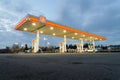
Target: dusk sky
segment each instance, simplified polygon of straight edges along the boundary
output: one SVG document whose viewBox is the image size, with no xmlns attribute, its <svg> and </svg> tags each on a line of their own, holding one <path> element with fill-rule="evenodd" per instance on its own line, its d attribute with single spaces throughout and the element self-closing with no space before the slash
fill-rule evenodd
<svg viewBox="0 0 120 80">
<path fill-rule="evenodd" d="M 2 48 L 6 46 L 10 46 L 14 43 L 16 42 L 20 44 L 27 44 L 31 45 L 31 40 L 35 39 L 35 35 L 33 34 L 21 32 L 14 30 L 15 25 L 24 17 L 28 14 L 31 14 L 39 17 L 41 15 L 45 16 L 47 19 L 58 23 L 72 27 L 77 29 L 82 30 L 99 35 L 105 36 L 108 39 L 105 41 L 101 41 L 96 43 L 106 45 L 112 44 L 116 44 L 120 45 L 120 0 L 0 0 L 0 48 Z M 43 39 L 43 37 L 47 37 L 51 45 L 57 45 L 64 39 L 46 36 L 41 36 L 40 43 L 41 46 L 46 45 L 46 43 Z M 70 44 L 74 43 L 72 44 L 78 43 L 78 41 L 68 40 L 68 43 Z"/>
</svg>

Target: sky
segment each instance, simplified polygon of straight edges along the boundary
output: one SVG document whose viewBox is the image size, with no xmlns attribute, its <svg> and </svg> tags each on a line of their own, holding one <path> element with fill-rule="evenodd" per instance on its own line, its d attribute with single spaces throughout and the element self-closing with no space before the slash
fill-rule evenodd
<svg viewBox="0 0 120 80">
<path fill-rule="evenodd" d="M 32 45 L 31 44 L 31 40 L 35 39 L 35 35 L 33 34 L 22 32 L 21 32 L 14 30 L 15 25 L 24 17 L 28 14 L 31 14 L 37 16 L 43 15 L 44 16 L 49 20 L 65 25 L 81 30 L 82 30 L 99 35 L 105 36 L 107 39 L 108 40 L 104 41 L 97 42 L 97 44 L 110 45 L 108 44 L 116 45 L 120 45 L 120 5 L 120 0 L 51 0 L 26 0 L 0 0 L 0 48 L 8 46 L 10 46 L 15 43 Z M 62 38 L 58 38 L 42 35 L 41 36 L 40 41 L 40 45 L 42 46 L 46 45 L 46 42 L 49 41 L 51 45 L 55 45 L 57 46 L 60 44 L 58 43 L 64 40 Z M 78 41 L 68 40 L 67 43 L 70 44 L 75 44 L 80 42 Z M 47 39 L 47 41 L 43 41 L 44 37 L 48 38 Z"/>
</svg>

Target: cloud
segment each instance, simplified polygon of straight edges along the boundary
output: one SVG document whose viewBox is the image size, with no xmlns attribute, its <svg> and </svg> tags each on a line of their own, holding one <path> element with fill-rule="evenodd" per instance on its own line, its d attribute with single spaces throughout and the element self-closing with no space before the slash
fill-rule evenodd
<svg viewBox="0 0 120 80">
<path fill-rule="evenodd" d="M 26 41 L 27 44 L 27 42 L 25 36 L 26 35 L 22 35 L 24 34 L 17 31 L 14 30 L 14 26 L 23 18 L 24 15 L 25 17 L 26 11 L 27 11 L 31 10 L 27 8 L 29 8 L 29 5 L 25 2 L 23 2 L 20 0 L 15 1 L 11 0 L 1 0 L 0 3 L 0 37 L 1 35 L 0 39 L 1 43 L 0 41 L 0 47 L 5 46 L 3 47 L 11 45 L 15 42 Z"/>
<path fill-rule="evenodd" d="M 109 39 L 105 42 L 111 42 L 109 43 L 114 44 L 115 41 L 119 41 L 120 39 L 118 34 L 120 34 L 120 5 L 119 7 L 120 0 L 91 0 L 93 1 L 89 0 L 78 0 L 70 1 L 68 0 L 69 5 L 66 4 L 63 9 L 62 13 L 60 14 L 62 15 L 60 20 L 59 22 L 61 23 L 72 27 L 75 28 L 86 31 L 92 33 L 99 34 L 97 35 L 102 35 L 108 38 Z M 119 42 L 118 44 L 120 44 Z"/>
<path fill-rule="evenodd" d="M 20 18 L 21 18 L 22 14 L 26 14 L 25 13 L 28 9 L 25 7 L 23 6 L 27 5 L 26 4 L 22 2 L 21 4 L 20 0 L 17 0 L 20 2 L 16 2 L 12 0 L 11 1 L 9 0 L 1 0 L 0 3 L 0 18 L 1 16 L 0 21 L 0 28 L 3 28 L 7 30 L 13 29 L 13 26 L 17 23 Z M 23 7 L 21 7 L 22 5 Z"/>
<path fill-rule="evenodd" d="M 51 4 L 49 0 L 44 0 L 36 1 L 36 2 L 33 0 L 26 1 L 20 0 L 0 0 L 0 41 L 0 46 L 14 43 L 15 42 L 21 42 L 31 44 L 31 40 L 36 36 L 27 33 L 16 31 L 13 29 L 16 24 L 26 15 L 29 13 L 37 16 L 41 15 L 41 14 L 47 17 L 47 19 L 52 20 L 59 23 L 78 29 L 83 30 L 88 32 L 93 33 L 100 35 L 102 35 L 108 38 L 108 40 L 103 43 L 117 44 L 116 43 L 120 44 L 119 39 L 120 41 L 119 33 L 120 35 L 120 5 L 119 7 L 120 0 L 72 0 L 74 1 L 66 0 L 54 0 Z M 54 39 L 48 37 L 52 45 L 57 44 L 64 39 L 58 39 L 54 40 L 57 42 L 53 43 L 55 42 L 52 43 L 52 39 Z M 44 37 L 43 35 L 41 39 Z"/>
<path fill-rule="evenodd" d="M 31 43 L 31 40 L 34 39 L 35 35 L 28 34 L 23 32 L 16 31 L 13 29 L 16 24 L 26 15 L 29 13 L 30 14 L 34 14 L 32 15 L 38 16 L 42 14 L 43 15 L 47 16 L 48 18 L 53 17 L 53 19 L 54 21 L 57 17 L 56 16 L 59 11 L 61 7 L 60 7 L 61 3 L 60 2 L 62 1 L 56 0 L 53 1 L 57 3 L 54 3 L 54 6 L 53 3 L 48 3 L 52 1 L 47 0 L 39 1 L 35 2 L 34 0 L 25 1 L 21 0 L 0 0 L 0 18 L 1 16 L 0 21 L 0 36 L 1 36 L 0 40 L 3 40 L 0 42 L 0 46 L 9 44 L 7 45 L 11 44 L 10 45 L 15 42 L 18 42 L 29 43 L 27 44 Z M 58 5 L 59 3 L 60 5 Z M 59 6 L 59 10 L 58 8 Z"/>
</svg>

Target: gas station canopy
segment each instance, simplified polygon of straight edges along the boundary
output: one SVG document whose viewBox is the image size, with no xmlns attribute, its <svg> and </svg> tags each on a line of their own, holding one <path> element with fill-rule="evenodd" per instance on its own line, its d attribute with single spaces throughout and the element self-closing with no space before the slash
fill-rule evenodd
<svg viewBox="0 0 120 80">
<path fill-rule="evenodd" d="M 66 37 L 67 38 L 75 40 L 80 40 L 82 39 L 89 42 L 89 41 L 93 41 L 93 40 L 95 41 L 106 40 L 106 38 L 102 36 L 97 36 L 99 35 L 89 33 L 84 31 L 75 29 L 70 27 L 59 24 L 46 19 L 44 16 L 37 17 L 30 15 L 25 17 L 15 26 L 15 30 L 24 31 L 24 32 L 37 33 L 38 30 L 40 34 L 42 34 L 52 36 L 64 38 L 65 35 Z"/>
</svg>

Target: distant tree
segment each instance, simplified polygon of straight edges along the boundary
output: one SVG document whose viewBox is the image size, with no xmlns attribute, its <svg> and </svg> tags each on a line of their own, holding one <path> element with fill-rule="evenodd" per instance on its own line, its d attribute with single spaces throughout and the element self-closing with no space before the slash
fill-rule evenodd
<svg viewBox="0 0 120 80">
<path fill-rule="evenodd" d="M 107 46 L 102 46 L 101 48 L 104 50 L 108 49 L 107 48 Z"/>
<path fill-rule="evenodd" d="M 14 53 L 18 53 L 20 49 L 19 44 L 13 44 L 13 45 L 11 49 L 12 52 Z"/>
<path fill-rule="evenodd" d="M 101 43 L 101 47 L 100 45 L 101 48 L 104 47 Z"/>
<path fill-rule="evenodd" d="M 98 45 L 97 48 L 100 48 L 100 45 Z"/>
<path fill-rule="evenodd" d="M 84 48 L 88 48 L 88 45 L 90 44 L 86 43 L 84 44 Z"/>
<path fill-rule="evenodd" d="M 9 50 L 11 48 L 7 46 L 6 45 L 6 49 Z"/>
<path fill-rule="evenodd" d="M 72 49 L 73 47 L 73 45 L 71 43 L 69 46 L 69 49 Z"/>
<path fill-rule="evenodd" d="M 60 48 L 55 46 L 55 49 L 59 49 Z"/>
<path fill-rule="evenodd" d="M 29 45 L 25 44 L 25 50 L 28 50 L 28 46 Z"/>
<path fill-rule="evenodd" d="M 27 52 L 28 48 L 28 46 L 29 45 L 25 44 L 24 52 Z"/>
<path fill-rule="evenodd" d="M 66 46 L 67 50 L 69 47 L 67 43 Z"/>
<path fill-rule="evenodd" d="M 73 45 L 72 49 L 77 49 L 77 46 L 75 45 Z"/>
</svg>

